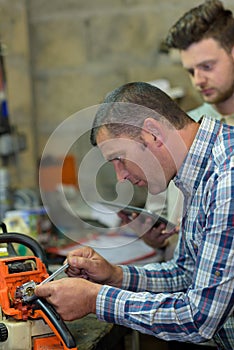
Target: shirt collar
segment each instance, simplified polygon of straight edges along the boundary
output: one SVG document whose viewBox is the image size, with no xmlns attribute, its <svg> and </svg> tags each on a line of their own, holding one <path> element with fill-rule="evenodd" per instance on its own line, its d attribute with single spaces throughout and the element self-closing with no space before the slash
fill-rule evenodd
<svg viewBox="0 0 234 350">
<path fill-rule="evenodd" d="M 178 173 L 174 179 L 176 186 L 179 187 L 185 196 L 191 195 L 196 190 L 199 185 L 200 181 L 207 166 L 208 161 L 210 157 L 213 146 L 220 128 L 220 121 L 216 120 L 213 118 L 204 116 L 195 138 L 183 163 Z"/>
</svg>

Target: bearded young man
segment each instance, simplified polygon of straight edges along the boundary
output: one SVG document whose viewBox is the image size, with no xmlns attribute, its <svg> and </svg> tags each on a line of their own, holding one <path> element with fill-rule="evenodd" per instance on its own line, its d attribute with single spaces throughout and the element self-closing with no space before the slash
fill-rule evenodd
<svg viewBox="0 0 234 350">
<path fill-rule="evenodd" d="M 222 3 L 218 0 L 208 0 L 199 6 L 192 9 L 186 13 L 173 25 L 169 31 L 165 41 L 168 47 L 179 50 L 182 64 L 189 74 L 192 82 L 194 86 L 201 95 L 204 101 L 202 105 L 188 113 L 194 120 L 198 120 L 201 116 L 205 114 L 232 124 L 234 123 L 234 19 L 231 10 L 224 8 Z"/>
</svg>

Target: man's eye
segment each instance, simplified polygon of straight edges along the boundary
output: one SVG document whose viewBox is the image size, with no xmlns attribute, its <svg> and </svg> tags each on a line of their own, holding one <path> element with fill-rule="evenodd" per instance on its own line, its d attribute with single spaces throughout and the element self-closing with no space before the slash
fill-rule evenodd
<svg viewBox="0 0 234 350">
<path fill-rule="evenodd" d="M 111 161 L 118 161 L 123 162 L 123 159 L 119 156 L 117 156 L 109 160 L 109 161 L 113 162 Z"/>
<path fill-rule="evenodd" d="M 206 71 L 209 71 L 213 69 L 213 65 L 211 64 L 207 64 L 203 66 L 202 65 L 202 69 Z"/>
</svg>

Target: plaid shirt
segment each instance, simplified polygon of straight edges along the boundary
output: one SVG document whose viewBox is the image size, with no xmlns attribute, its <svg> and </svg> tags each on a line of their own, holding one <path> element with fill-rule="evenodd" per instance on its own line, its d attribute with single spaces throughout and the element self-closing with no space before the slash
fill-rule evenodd
<svg viewBox="0 0 234 350">
<path fill-rule="evenodd" d="M 97 315 L 100 320 L 120 324 L 163 339 L 193 342 L 197 343 L 206 341 L 213 338 L 218 345 L 220 349 L 234 349 L 234 201 L 234 127 L 223 125 L 218 121 L 208 117 L 204 117 L 194 141 L 183 164 L 174 180 L 177 186 L 182 190 L 185 199 L 184 204 L 183 219 L 181 225 L 178 245 L 173 260 L 163 263 L 154 263 L 143 266 L 122 266 L 123 276 L 122 290 L 104 285 L 97 298 Z"/>
</svg>

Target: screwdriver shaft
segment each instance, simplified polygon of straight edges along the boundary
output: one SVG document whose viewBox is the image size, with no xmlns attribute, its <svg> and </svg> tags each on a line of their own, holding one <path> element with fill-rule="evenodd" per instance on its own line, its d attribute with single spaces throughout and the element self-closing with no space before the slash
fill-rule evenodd
<svg viewBox="0 0 234 350">
<path fill-rule="evenodd" d="M 41 285 L 51 281 L 52 280 L 61 273 L 66 270 L 69 266 L 69 264 L 67 263 L 65 264 L 60 267 L 48 277 L 39 284 Z"/>
</svg>

